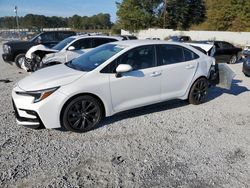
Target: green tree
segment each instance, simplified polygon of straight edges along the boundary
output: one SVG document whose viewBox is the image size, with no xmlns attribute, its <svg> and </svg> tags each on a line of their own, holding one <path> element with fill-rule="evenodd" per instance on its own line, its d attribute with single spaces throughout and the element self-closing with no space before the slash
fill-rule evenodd
<svg viewBox="0 0 250 188">
<path fill-rule="evenodd" d="M 159 7 L 162 2 L 162 0 L 123 0 L 122 3 L 117 3 L 117 7 L 118 9 L 117 13 L 118 19 L 118 24 L 122 26 L 125 29 L 132 31 L 140 29 L 144 29 L 150 27 L 154 27 L 158 25 L 159 17 Z"/>
<path fill-rule="evenodd" d="M 212 30 L 225 31 L 250 31 L 250 1 L 248 0 L 219 0 L 221 1 L 213 0 L 206 0 L 206 7 L 207 13 L 205 22 L 193 28 L 198 29 Z"/>
</svg>

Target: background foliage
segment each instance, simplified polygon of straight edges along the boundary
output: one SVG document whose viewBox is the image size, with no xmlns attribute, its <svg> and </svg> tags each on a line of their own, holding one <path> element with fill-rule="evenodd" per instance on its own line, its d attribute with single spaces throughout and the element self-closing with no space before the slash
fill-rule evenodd
<svg viewBox="0 0 250 188">
<path fill-rule="evenodd" d="M 102 13 L 90 17 L 84 16 L 74 15 L 71 17 L 66 18 L 53 16 L 54 17 L 49 17 L 41 15 L 28 14 L 23 17 L 19 17 L 20 27 L 23 28 L 45 28 L 70 27 L 74 29 L 85 30 L 108 29 L 112 28 L 113 31 L 118 33 L 121 28 L 132 31 L 149 28 L 165 28 L 185 30 L 193 29 L 196 30 L 206 30 L 229 31 L 250 31 L 250 0 L 124 0 L 120 3 L 117 3 L 117 20 L 115 24 L 111 23 L 110 16 L 111 15 Z M 0 28 L 16 28 L 16 23 L 14 15 L 13 17 L 0 17 Z"/>
</svg>

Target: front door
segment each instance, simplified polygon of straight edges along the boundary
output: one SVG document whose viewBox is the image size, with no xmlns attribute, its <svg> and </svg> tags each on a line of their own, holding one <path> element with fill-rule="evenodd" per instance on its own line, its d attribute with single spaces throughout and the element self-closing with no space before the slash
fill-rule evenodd
<svg viewBox="0 0 250 188">
<path fill-rule="evenodd" d="M 152 45 L 135 48 L 124 54 L 117 59 L 114 67 L 116 67 L 120 64 L 128 64 L 132 66 L 133 70 L 127 73 L 123 73 L 121 77 L 116 77 L 115 70 L 113 74 L 110 74 L 110 87 L 113 106 L 114 111 L 117 112 L 139 107 L 150 104 L 155 103 L 160 101 L 160 95 L 161 91 L 160 86 L 161 76 L 161 72 L 160 68 L 156 64 L 155 51 L 155 47 Z"/>
<path fill-rule="evenodd" d="M 90 50 L 91 48 L 91 38 L 83 38 L 85 39 L 80 39 L 76 41 L 71 45 L 69 45 L 75 47 L 75 50 L 67 50 L 65 54 L 65 62 L 71 61 L 72 60 L 80 56 L 84 53 Z"/>
</svg>

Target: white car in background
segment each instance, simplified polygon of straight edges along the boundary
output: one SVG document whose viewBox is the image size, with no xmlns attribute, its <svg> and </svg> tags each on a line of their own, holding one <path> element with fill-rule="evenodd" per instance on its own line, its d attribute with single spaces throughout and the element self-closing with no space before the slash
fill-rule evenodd
<svg viewBox="0 0 250 188">
<path fill-rule="evenodd" d="M 103 117 L 111 116 L 119 112 L 173 99 L 188 99 L 191 104 L 197 105 L 203 103 L 206 99 L 210 83 L 217 84 L 218 72 L 216 68 L 215 59 L 206 55 L 200 51 L 186 44 L 162 41 L 151 41 L 153 40 L 135 41 L 122 41 L 106 44 L 96 48 L 65 64 L 57 65 L 40 70 L 23 79 L 17 83 L 12 92 L 13 103 L 18 124 L 35 128 L 43 125 L 47 128 L 55 128 L 64 127 L 70 131 L 83 132 L 91 130 L 100 122 Z"/>
<path fill-rule="evenodd" d="M 120 41 L 124 39 L 122 37 L 104 36 L 98 36 L 79 35 L 75 36 L 69 37 L 65 39 L 52 48 L 45 47 L 44 45 L 40 45 L 34 46 L 28 50 L 25 56 L 26 60 L 22 66 L 23 69 L 28 70 L 35 71 L 40 68 L 45 66 L 63 63 L 65 63 L 74 59 L 94 48 L 103 44 L 111 42 Z"/>
</svg>

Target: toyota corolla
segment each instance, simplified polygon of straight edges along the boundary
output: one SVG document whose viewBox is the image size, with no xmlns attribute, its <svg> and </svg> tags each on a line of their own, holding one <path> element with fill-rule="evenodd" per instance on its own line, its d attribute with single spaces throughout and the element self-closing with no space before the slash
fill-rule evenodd
<svg viewBox="0 0 250 188">
<path fill-rule="evenodd" d="M 215 59 L 206 55 L 200 51 L 186 44 L 162 41 L 148 41 L 123 41 L 102 45 L 65 64 L 58 65 L 46 68 L 38 71 L 25 78 L 17 83 L 12 92 L 13 104 L 17 121 L 18 124 L 34 128 L 44 126 L 47 128 L 58 128 L 63 127 L 71 131 L 80 132 L 85 132 L 91 130 L 100 122 L 103 117 L 111 116 L 119 112 L 173 99 L 187 99 L 192 104 L 198 105 L 206 101 L 209 85 L 215 82 L 218 75 L 216 66 Z"/>
</svg>

